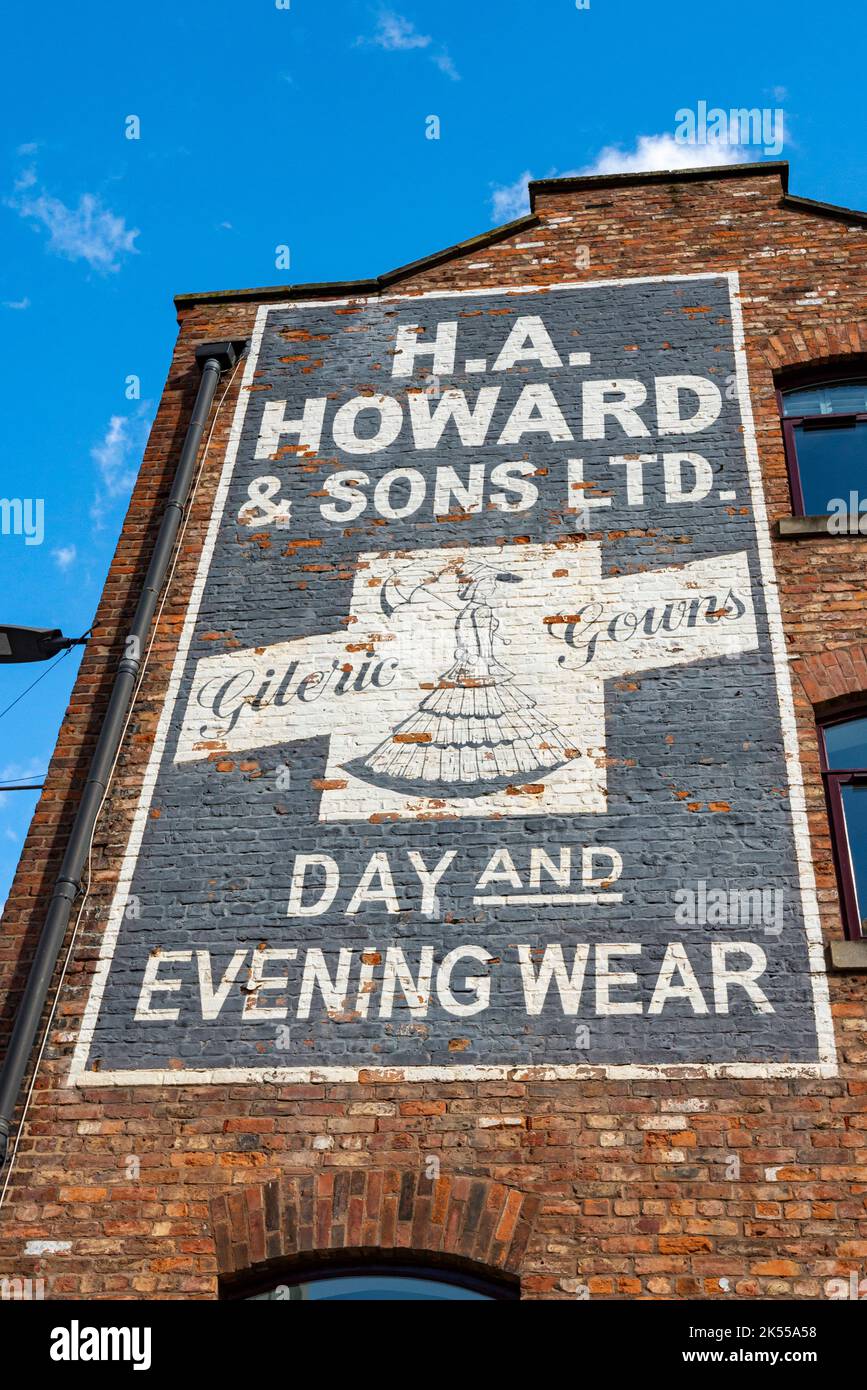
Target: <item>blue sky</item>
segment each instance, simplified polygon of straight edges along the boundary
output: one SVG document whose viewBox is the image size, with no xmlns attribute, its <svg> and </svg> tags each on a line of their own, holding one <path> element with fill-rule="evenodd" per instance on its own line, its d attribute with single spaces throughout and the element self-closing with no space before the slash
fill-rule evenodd
<svg viewBox="0 0 867 1390">
<path fill-rule="evenodd" d="M 678 112 L 708 107 L 782 110 L 792 192 L 854 207 L 867 208 L 862 75 L 867 44 L 850 4 L 730 0 L 725 6 L 640 4 L 640 0 L 399 1 L 392 8 L 368 0 L 148 0 L 146 5 L 117 5 L 106 0 L 16 7 L 6 23 L 0 226 L 0 325 L 2 325 L 3 453 L 0 453 L 0 498 L 41 501 L 45 510 L 42 542 L 0 533 L 0 621 L 58 627 L 78 635 L 90 626 L 176 338 L 172 294 L 186 291 L 355 278 L 385 271 L 521 214 L 527 176 L 733 161 L 766 157 L 763 148 L 677 142 Z M 46 770 L 78 664 L 74 652 L 0 720 L 0 784 Z M 0 902 L 8 889 L 36 797 L 0 791 Z M 0 712 L 48 666 L 0 666 Z M 277 246 L 288 246 L 292 265 L 281 270 L 274 263 Z M 140 398 L 129 398 L 129 377 L 140 379 Z M 429 139 L 430 118 L 439 118 L 439 139 Z M 32 512 L 31 539 L 39 540 L 38 510 Z"/>
</svg>

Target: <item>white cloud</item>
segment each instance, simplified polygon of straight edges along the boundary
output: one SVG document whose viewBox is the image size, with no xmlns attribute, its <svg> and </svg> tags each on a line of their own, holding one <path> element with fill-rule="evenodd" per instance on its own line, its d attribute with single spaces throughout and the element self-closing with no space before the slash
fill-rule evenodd
<svg viewBox="0 0 867 1390">
<path fill-rule="evenodd" d="M 530 208 L 528 190 L 528 185 L 534 175 L 527 169 L 511 184 L 494 186 L 491 197 L 492 219 L 494 223 L 503 223 L 512 221 L 529 212 Z"/>
<path fill-rule="evenodd" d="M 77 207 L 71 208 L 43 189 L 36 193 L 31 192 L 38 183 L 35 169 L 26 169 L 15 181 L 15 191 L 19 196 L 7 199 L 7 204 L 22 217 L 48 233 L 47 250 L 70 261 L 84 260 L 91 268 L 103 273 L 118 271 L 123 256 L 136 253 L 135 240 L 140 234 L 137 229 L 128 228 L 123 218 L 104 206 L 97 195 L 86 193 L 81 195 Z"/>
<path fill-rule="evenodd" d="M 634 151 L 624 150 L 617 146 L 608 146 L 602 149 L 593 164 L 579 171 L 582 175 L 674 170 L 688 168 L 737 163 L 749 158 L 742 147 L 712 140 L 705 144 L 691 144 L 679 141 L 670 133 L 654 135 L 643 135 L 638 137 Z"/>
<path fill-rule="evenodd" d="M 98 468 L 99 482 L 90 514 L 98 529 L 108 509 L 117 499 L 128 496 L 135 481 L 140 453 L 146 441 L 149 425 L 144 418 L 115 415 L 111 418 L 103 440 L 91 449 L 91 456 Z"/>
<path fill-rule="evenodd" d="M 30 306 L 31 302 L 29 298 L 25 296 L 20 300 L 4 301 L 3 307 L 10 310 L 21 311 L 27 310 Z"/>
<path fill-rule="evenodd" d="M 447 49 L 443 48 L 431 55 L 431 59 L 441 72 L 454 81 L 460 81 L 460 76 Z"/>
<path fill-rule="evenodd" d="M 51 551 L 52 555 L 59 569 L 64 572 L 72 566 L 77 557 L 77 547 L 72 543 L 71 545 L 56 548 Z"/>
<path fill-rule="evenodd" d="M 431 36 L 419 34 L 411 21 L 391 11 L 382 11 L 379 16 L 378 28 L 375 34 L 368 39 L 358 39 L 359 43 L 368 42 L 389 51 L 404 51 L 412 49 L 428 47 L 432 41 Z"/>
<path fill-rule="evenodd" d="M 378 17 L 378 27 L 371 37 L 360 36 L 356 41 L 356 46 L 370 45 L 379 47 L 388 52 L 404 52 L 412 50 L 429 50 L 428 55 L 437 68 L 454 82 L 461 79 L 446 46 L 435 44 L 431 35 L 419 33 L 410 20 L 392 11 L 382 10 Z"/>
</svg>

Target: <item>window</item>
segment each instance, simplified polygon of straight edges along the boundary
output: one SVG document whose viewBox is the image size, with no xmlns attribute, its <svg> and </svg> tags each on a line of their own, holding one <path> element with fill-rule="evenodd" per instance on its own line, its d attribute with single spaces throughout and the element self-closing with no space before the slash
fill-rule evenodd
<svg viewBox="0 0 867 1390">
<path fill-rule="evenodd" d="M 858 940 L 867 934 L 867 714 L 826 723 L 821 731 L 821 756 L 830 812 L 835 856 L 847 935 Z"/>
<path fill-rule="evenodd" d="M 309 1266 L 301 1271 L 296 1269 L 281 1276 L 273 1274 L 266 1280 L 225 1289 L 222 1297 L 252 1301 L 425 1301 L 438 1300 L 485 1301 L 514 1300 L 519 1297 L 517 1282 L 502 1282 L 471 1272 L 429 1265 L 411 1265 L 366 1261 L 358 1263 Z"/>
<path fill-rule="evenodd" d="M 795 515 L 826 515 L 835 511 L 857 512 L 860 498 L 867 502 L 867 373 L 867 369 L 857 376 L 802 382 L 777 390 Z"/>
</svg>

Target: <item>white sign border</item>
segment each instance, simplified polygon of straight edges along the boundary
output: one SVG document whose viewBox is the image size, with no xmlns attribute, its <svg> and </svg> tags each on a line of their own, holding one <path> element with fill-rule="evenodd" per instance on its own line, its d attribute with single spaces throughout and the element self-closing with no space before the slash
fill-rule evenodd
<svg viewBox="0 0 867 1390">
<path fill-rule="evenodd" d="M 69 1086 L 149 1086 L 252 1083 L 277 1084 L 364 1081 L 532 1080 L 610 1078 L 633 1079 L 708 1077 L 836 1077 L 837 1060 L 813 867 L 790 675 L 750 395 L 738 271 L 731 270 L 548 284 L 431 291 L 422 293 L 289 301 L 259 306 L 209 524 L 119 876 L 69 1072 Z M 526 294 L 713 279 L 728 281 L 738 397 L 759 557 L 775 673 L 813 997 L 819 1060 L 808 1063 L 749 1063 L 579 1064 L 566 1066 L 476 1065 L 380 1067 L 248 1067 L 87 1071 L 86 1066 L 164 752 L 230 486 L 268 314 L 313 306 L 485 295 Z"/>
</svg>

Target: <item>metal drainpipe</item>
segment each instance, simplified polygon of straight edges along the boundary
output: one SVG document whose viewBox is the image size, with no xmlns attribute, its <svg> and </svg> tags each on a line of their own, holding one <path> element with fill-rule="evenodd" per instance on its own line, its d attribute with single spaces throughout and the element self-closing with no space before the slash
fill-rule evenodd
<svg viewBox="0 0 867 1390">
<path fill-rule="evenodd" d="M 74 901 L 81 891 L 80 880 L 121 738 L 159 595 L 165 581 L 183 514 L 188 500 L 201 441 L 222 372 L 233 367 L 246 350 L 247 344 L 239 340 L 204 344 L 195 351 L 201 377 L 190 423 L 133 621 L 117 671 L 85 785 L 14 1025 L 0 1080 L 0 1169 L 5 1162 L 11 1125 L 57 962 L 64 942 Z"/>
</svg>

